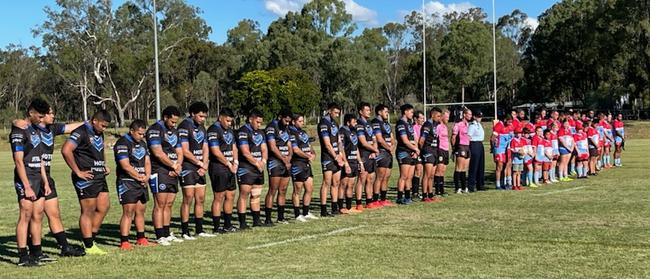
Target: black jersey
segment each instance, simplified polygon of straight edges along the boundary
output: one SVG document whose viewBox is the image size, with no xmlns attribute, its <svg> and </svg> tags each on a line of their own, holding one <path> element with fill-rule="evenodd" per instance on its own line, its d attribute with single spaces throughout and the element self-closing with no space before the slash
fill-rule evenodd
<svg viewBox="0 0 650 279">
<path fill-rule="evenodd" d="M 438 137 L 436 129 L 438 123 L 434 123 L 429 119 L 422 125 L 421 132 L 421 137 L 424 138 L 424 142 L 423 147 L 427 146 L 437 148 L 438 146 Z"/>
<path fill-rule="evenodd" d="M 149 148 L 152 148 L 156 146 L 160 146 L 163 152 L 168 158 L 174 162 L 178 160 L 178 156 L 176 150 L 181 147 L 176 128 L 168 128 L 163 121 L 158 121 L 150 126 L 147 131 L 146 136 Z M 154 173 L 162 170 L 166 173 L 173 170 L 168 166 L 164 165 L 158 157 L 152 155 L 151 161 L 152 169 L 152 173 Z"/>
<path fill-rule="evenodd" d="M 405 119 L 401 117 L 396 124 L 397 142 L 397 151 L 406 151 L 410 152 L 413 151 L 407 145 L 407 143 L 415 144 L 414 130 L 412 125 Z M 406 136 L 408 142 L 405 142 L 402 137 Z"/>
<path fill-rule="evenodd" d="M 235 136 L 232 128 L 224 129 L 220 122 L 216 122 L 207 129 L 208 136 L 208 143 L 209 147 L 218 147 L 225 157 L 229 162 L 233 162 L 233 146 L 235 143 Z M 209 160 L 211 164 L 221 164 L 214 155 L 210 152 Z"/>
<path fill-rule="evenodd" d="M 178 128 L 178 133 L 180 142 L 183 143 L 185 142 L 189 144 L 189 151 L 194 155 L 197 160 L 202 161 L 204 156 L 203 151 L 203 146 L 207 144 L 206 139 L 206 131 L 204 126 L 196 123 L 190 118 L 185 118 L 181 123 Z M 183 169 L 196 169 L 197 167 L 192 163 L 184 159 L 183 165 Z"/>
<path fill-rule="evenodd" d="M 28 179 L 33 178 L 38 178 L 41 176 L 40 172 L 41 162 L 44 152 L 43 144 L 41 138 L 40 130 L 35 125 L 29 125 L 27 129 L 23 129 L 13 126 L 10 135 L 10 140 L 12 152 L 23 152 L 24 155 L 23 160 L 23 164 L 25 168 L 27 177 Z M 14 170 L 15 181 L 20 181 L 16 168 Z"/>
<path fill-rule="evenodd" d="M 131 166 L 141 175 L 145 174 L 146 159 L 149 155 L 147 145 L 144 140 L 139 141 L 135 141 L 130 134 L 126 134 L 118 139 L 113 148 L 116 164 L 117 171 L 116 172 L 118 180 L 135 180 L 135 178 L 131 177 L 121 166 L 119 162 L 124 159 L 128 159 Z"/>
<path fill-rule="evenodd" d="M 256 160 L 260 161 L 263 159 L 262 152 L 262 146 L 265 142 L 264 135 L 262 131 L 253 129 L 250 124 L 246 124 L 239 129 L 237 139 L 238 147 L 244 146 L 244 145 L 248 146 L 251 154 Z M 246 168 L 250 170 L 256 170 L 257 172 L 257 167 L 250 162 L 246 159 L 242 159 L 240 162 L 240 168 Z M 244 158 L 241 147 L 239 149 L 239 157 Z"/>
<path fill-rule="evenodd" d="M 50 172 L 52 157 L 54 150 L 54 138 L 65 133 L 66 123 L 55 123 L 48 125 L 42 126 L 40 125 L 36 126 L 40 131 L 41 141 L 43 150 L 43 154 L 42 159 L 45 166 L 47 175 L 49 176 Z"/>
<path fill-rule="evenodd" d="M 371 119 L 371 124 L 373 131 L 375 135 L 382 135 L 385 142 L 389 144 L 391 144 L 392 139 L 391 138 L 392 131 L 389 123 L 383 121 L 380 117 L 377 117 L 372 120 Z M 382 145 L 378 145 L 379 149 L 381 150 L 390 151 L 385 149 Z"/>
<path fill-rule="evenodd" d="M 372 126 L 364 118 L 360 117 L 357 121 L 356 132 L 358 140 L 363 137 L 366 141 L 370 145 L 374 144 L 375 139 L 375 135 Z M 368 158 L 372 152 L 372 151 L 368 149 L 359 142 L 358 144 L 358 148 L 362 158 Z"/>
<path fill-rule="evenodd" d="M 332 161 L 336 160 L 330 156 L 330 154 L 325 147 L 324 140 L 325 138 L 329 138 L 331 144 L 335 154 L 339 155 L 339 148 L 338 144 L 339 140 L 338 127 L 336 121 L 328 115 L 321 119 L 321 121 L 318 125 L 318 132 L 321 150 L 321 162 Z"/>
<path fill-rule="evenodd" d="M 76 147 L 73 152 L 75 161 L 80 171 L 92 171 L 94 176 L 93 180 L 103 179 L 105 176 L 105 167 L 106 165 L 104 153 L 104 134 L 97 134 L 89 122 L 85 122 L 85 123 L 73 131 L 67 141 L 77 146 Z"/>
<path fill-rule="evenodd" d="M 269 123 L 265 130 L 266 141 L 268 142 L 272 140 L 275 141 L 276 146 L 279 150 L 282 156 L 289 156 L 290 138 L 288 126 L 282 125 L 278 120 L 274 120 L 270 123 Z M 271 152 L 269 154 L 269 159 L 281 160 L 281 158 L 276 158 L 275 154 Z"/>
<path fill-rule="evenodd" d="M 347 126 L 343 126 L 340 128 L 340 132 L 343 139 L 343 145 L 347 160 L 349 164 L 357 164 L 358 162 L 357 153 L 358 155 L 358 139 L 357 134 L 356 127 L 351 128 Z"/>
<path fill-rule="evenodd" d="M 312 150 L 309 142 L 309 136 L 305 131 L 294 126 L 290 126 L 289 131 L 290 135 L 290 139 L 292 147 L 296 147 L 300 149 L 303 153 L 307 154 L 311 154 Z M 290 162 L 301 162 L 308 163 L 309 159 L 299 156 L 294 152 Z"/>
</svg>

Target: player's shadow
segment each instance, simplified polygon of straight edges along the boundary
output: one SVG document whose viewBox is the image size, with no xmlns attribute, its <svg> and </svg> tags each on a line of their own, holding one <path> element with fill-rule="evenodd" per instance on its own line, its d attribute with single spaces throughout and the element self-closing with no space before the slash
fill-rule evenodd
<svg viewBox="0 0 650 279">
<path fill-rule="evenodd" d="M 17 249 L 16 244 L 16 238 L 14 234 L 10 235 L 0 236 L 0 262 L 11 264 L 16 264 L 18 257 Z M 53 235 L 49 234 L 42 238 L 41 245 L 45 253 L 51 252 L 49 247 L 58 247 L 58 245 L 53 239 Z"/>
</svg>

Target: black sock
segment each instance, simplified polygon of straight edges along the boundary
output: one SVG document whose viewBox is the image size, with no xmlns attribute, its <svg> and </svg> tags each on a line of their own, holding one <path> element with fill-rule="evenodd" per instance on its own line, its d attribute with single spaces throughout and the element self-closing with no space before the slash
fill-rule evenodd
<svg viewBox="0 0 650 279">
<path fill-rule="evenodd" d="M 212 216 L 213 228 L 215 231 L 219 228 L 220 224 L 220 220 L 221 216 Z"/>
<path fill-rule="evenodd" d="M 397 199 L 399 200 L 403 198 L 404 192 L 402 191 L 398 191 L 397 195 Z"/>
<path fill-rule="evenodd" d="M 435 191 L 436 195 L 440 195 L 444 194 L 444 177 L 440 176 L 435 176 L 434 179 Z"/>
<path fill-rule="evenodd" d="M 305 205 L 302 207 L 303 215 L 303 216 L 307 216 L 309 213 L 310 207 L 309 205 Z"/>
<path fill-rule="evenodd" d="M 331 203 L 331 207 L 332 213 L 337 212 L 338 212 L 340 207 L 339 206 L 339 201 L 335 202 L 333 202 Z"/>
<path fill-rule="evenodd" d="M 373 193 L 373 198 L 372 196 L 373 201 L 378 201 L 379 199 L 379 193 Z"/>
<path fill-rule="evenodd" d="M 98 234 L 98 232 L 92 232 L 92 238 L 93 242 L 95 242 Z"/>
<path fill-rule="evenodd" d="M 92 237 L 90 238 L 83 238 L 82 240 L 84 244 L 85 248 L 90 248 L 94 245 Z"/>
<path fill-rule="evenodd" d="M 345 199 L 346 207 L 349 211 L 352 207 L 352 198 L 347 198 Z"/>
<path fill-rule="evenodd" d="M 409 190 L 405 191 L 405 194 L 404 192 L 405 199 L 411 199 L 411 191 L 407 191 Z"/>
<path fill-rule="evenodd" d="M 300 216 L 301 215 L 300 208 L 298 206 L 294 206 L 293 208 L 294 214 L 294 218 L 296 218 Z"/>
<path fill-rule="evenodd" d="M 129 237 L 127 234 L 126 236 L 122 235 L 120 237 L 120 242 L 122 243 L 127 242 L 129 241 Z"/>
<path fill-rule="evenodd" d="M 265 207 L 264 209 L 265 215 L 265 220 L 267 221 L 271 221 L 272 213 L 272 208 Z"/>
<path fill-rule="evenodd" d="M 24 248 L 18 248 L 18 253 L 19 257 L 24 257 L 28 255 L 28 251 L 27 247 L 22 247 Z"/>
<path fill-rule="evenodd" d="M 362 205 L 362 200 L 360 199 L 356 199 L 356 205 L 358 206 Z"/>
<path fill-rule="evenodd" d="M 366 198 L 366 205 L 368 205 L 373 202 L 373 199 L 371 198 Z"/>
<path fill-rule="evenodd" d="M 53 234 L 54 238 L 55 238 L 59 247 L 63 249 L 64 248 L 68 247 L 68 243 L 65 231 L 60 231 L 62 232 L 54 233 Z"/>
<path fill-rule="evenodd" d="M 204 232 L 203 227 L 203 218 L 201 217 L 196 217 L 194 218 L 195 226 L 195 230 L 196 234 L 198 234 Z"/>
<path fill-rule="evenodd" d="M 467 188 L 467 185 L 466 172 L 460 172 L 459 175 L 460 182 L 463 189 Z"/>
<path fill-rule="evenodd" d="M 182 222 L 181 225 L 182 234 L 187 235 L 189 235 L 189 222 Z"/>
<path fill-rule="evenodd" d="M 231 228 L 232 226 L 232 213 L 228 214 L 227 212 L 225 215 L 224 213 L 224 228 Z"/>
<path fill-rule="evenodd" d="M 278 220 L 282 221 L 285 220 L 285 215 L 284 217 L 285 210 L 285 206 L 283 205 L 279 205 L 277 210 L 278 214 Z"/>
<path fill-rule="evenodd" d="M 338 209 L 343 209 L 344 201 L 342 198 L 339 198 L 338 202 L 337 200 L 338 205 Z"/>
<path fill-rule="evenodd" d="M 454 174 L 453 180 L 455 189 L 457 191 L 459 188 L 460 190 L 460 172 L 455 171 Z"/>
<path fill-rule="evenodd" d="M 165 237 L 169 237 L 170 235 L 170 226 L 168 225 L 164 226 L 163 227 L 163 235 L 161 236 Z"/>
<path fill-rule="evenodd" d="M 136 239 L 144 239 L 145 237 L 145 232 L 143 231 L 141 232 L 137 232 L 136 237 Z"/>
<path fill-rule="evenodd" d="M 415 194 L 419 192 L 420 181 L 420 177 L 418 177 L 414 176 L 412 179 L 412 187 L 411 192 Z"/>
<path fill-rule="evenodd" d="M 321 211 L 321 215 L 327 215 L 327 205 L 322 205 L 321 203 L 320 207 Z"/>
<path fill-rule="evenodd" d="M 428 198 L 433 198 L 434 196 L 434 194 L 430 192 L 428 194 Z"/>
<path fill-rule="evenodd" d="M 156 239 L 159 239 L 165 237 L 165 229 L 163 228 L 154 228 L 155 236 L 156 234 Z"/>
<path fill-rule="evenodd" d="M 387 197 L 387 191 L 382 191 L 384 190 L 380 191 L 380 196 L 381 201 L 386 201 Z"/>
<path fill-rule="evenodd" d="M 260 211 L 252 211 L 253 223 L 254 224 L 259 224 L 260 222 Z"/>
<path fill-rule="evenodd" d="M 30 248 L 30 254 L 34 256 L 38 256 L 42 255 L 42 249 L 41 245 L 32 245 Z"/>
<path fill-rule="evenodd" d="M 32 237 L 30 233 L 28 233 L 27 242 L 27 247 L 31 252 L 33 249 Z M 29 227 L 28 228 L 29 230 Z"/>
<path fill-rule="evenodd" d="M 238 219 L 240 226 L 240 228 L 246 226 L 246 213 L 238 213 Z"/>
</svg>

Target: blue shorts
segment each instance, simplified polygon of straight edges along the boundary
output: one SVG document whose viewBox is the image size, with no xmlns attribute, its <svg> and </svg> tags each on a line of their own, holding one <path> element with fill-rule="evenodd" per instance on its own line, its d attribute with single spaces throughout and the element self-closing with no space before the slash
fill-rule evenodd
<svg viewBox="0 0 650 279">
<path fill-rule="evenodd" d="M 560 147 L 559 150 L 561 156 L 564 155 L 568 155 L 572 153 L 570 152 L 569 151 L 569 150 L 563 147 Z"/>
</svg>

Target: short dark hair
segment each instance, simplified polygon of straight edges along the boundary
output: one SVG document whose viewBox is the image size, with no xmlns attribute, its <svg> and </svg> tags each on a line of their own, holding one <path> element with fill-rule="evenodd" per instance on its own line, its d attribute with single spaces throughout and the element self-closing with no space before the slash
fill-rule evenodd
<svg viewBox="0 0 650 279">
<path fill-rule="evenodd" d="M 302 117 L 304 117 L 304 115 L 300 113 L 294 113 L 292 116 L 292 121 L 295 121 Z"/>
<path fill-rule="evenodd" d="M 344 117 L 344 122 L 346 125 L 351 121 L 356 118 L 355 117 L 353 114 L 345 114 Z"/>
<path fill-rule="evenodd" d="M 358 106 L 358 111 L 360 111 L 364 109 L 366 107 L 371 108 L 371 105 L 369 103 L 365 102 L 361 102 Z"/>
<path fill-rule="evenodd" d="M 327 110 L 331 110 L 336 109 L 341 110 L 341 107 L 337 104 L 333 102 L 327 105 Z"/>
<path fill-rule="evenodd" d="M 285 109 L 287 108 L 280 110 L 279 114 L 277 115 L 281 118 L 290 117 L 293 115 L 290 109 Z"/>
<path fill-rule="evenodd" d="M 170 118 L 174 116 L 181 116 L 181 113 L 178 107 L 174 106 L 167 106 L 162 112 L 162 116 Z"/>
<path fill-rule="evenodd" d="M 551 129 L 547 129 L 543 131 L 543 134 L 546 135 L 552 132 L 552 130 Z"/>
<path fill-rule="evenodd" d="M 523 133 L 526 134 L 530 134 L 531 130 L 530 132 L 529 128 L 523 128 Z"/>
<path fill-rule="evenodd" d="M 441 109 L 437 107 L 434 107 L 430 109 L 429 114 L 430 112 L 430 117 L 433 116 L 434 113 L 437 112 L 442 114 L 442 110 Z"/>
<path fill-rule="evenodd" d="M 197 114 L 201 112 L 208 113 L 208 107 L 205 103 L 201 102 L 195 102 L 190 105 L 188 109 L 190 114 Z"/>
<path fill-rule="evenodd" d="M 400 105 L 400 110 L 403 115 L 406 111 L 414 109 L 414 107 L 410 104 L 405 104 L 401 106 Z"/>
<path fill-rule="evenodd" d="M 419 111 L 415 111 L 414 113 L 414 117 L 416 118 L 420 116 L 421 115 L 425 116 L 424 115 L 424 114 L 423 112 L 418 110 Z"/>
<path fill-rule="evenodd" d="M 248 118 L 252 118 L 263 117 L 263 116 L 262 112 L 257 109 L 251 109 L 248 114 L 247 117 Z"/>
<path fill-rule="evenodd" d="M 145 129 L 147 127 L 147 123 L 143 120 L 139 119 L 136 119 L 132 121 L 129 127 L 130 131 L 131 130 Z"/>
<path fill-rule="evenodd" d="M 112 120 L 112 118 L 110 114 L 107 110 L 100 110 L 96 112 L 95 112 L 92 117 L 91 120 L 103 121 L 108 122 L 110 123 Z"/>
<path fill-rule="evenodd" d="M 51 107 L 47 101 L 41 98 L 33 98 L 28 107 L 27 112 L 33 110 L 41 114 L 45 114 L 49 113 Z"/>
<path fill-rule="evenodd" d="M 222 108 L 219 113 L 219 116 L 224 116 L 234 118 L 235 116 L 235 115 L 232 109 L 225 107 L 226 108 Z"/>
<path fill-rule="evenodd" d="M 387 106 L 382 104 L 379 104 L 375 106 L 375 113 L 378 114 L 379 114 L 380 111 L 384 111 L 383 110 L 388 108 Z"/>
</svg>

